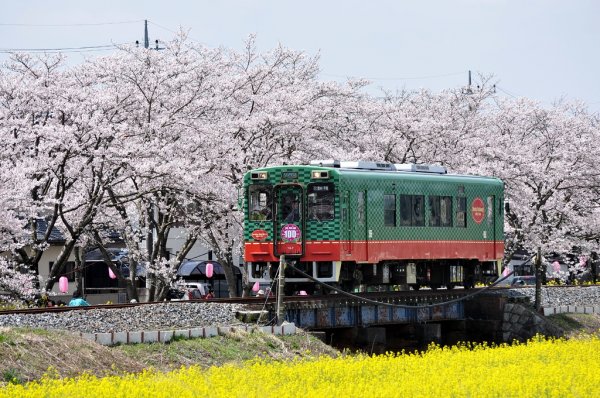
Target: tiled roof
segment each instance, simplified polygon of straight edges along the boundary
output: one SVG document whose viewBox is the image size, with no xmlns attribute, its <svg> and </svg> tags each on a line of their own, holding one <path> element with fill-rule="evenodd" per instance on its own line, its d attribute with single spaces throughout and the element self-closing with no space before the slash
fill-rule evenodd
<svg viewBox="0 0 600 398">
<path fill-rule="evenodd" d="M 47 221 L 42 219 L 38 219 L 36 225 L 36 238 L 39 240 L 43 240 L 49 226 Z M 48 238 L 48 243 L 64 243 L 66 240 L 64 236 L 58 228 L 53 227 Z"/>
</svg>

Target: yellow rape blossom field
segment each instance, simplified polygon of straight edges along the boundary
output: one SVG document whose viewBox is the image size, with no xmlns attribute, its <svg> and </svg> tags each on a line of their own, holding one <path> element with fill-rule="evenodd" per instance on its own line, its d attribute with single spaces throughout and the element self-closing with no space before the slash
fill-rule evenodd
<svg viewBox="0 0 600 398">
<path fill-rule="evenodd" d="M 595 336 L 568 340 L 547 340 L 540 337 L 525 344 L 504 345 L 493 347 L 482 345 L 467 345 L 444 348 L 433 346 L 426 352 L 417 354 L 391 354 L 375 356 L 346 356 L 339 358 L 324 357 L 317 360 L 301 360 L 284 362 L 252 361 L 240 366 L 211 367 L 207 370 L 194 366 L 167 373 L 147 371 L 140 374 L 99 378 L 85 375 L 74 379 L 54 379 L 50 377 L 23 385 L 9 385 L 0 390 L 0 397 L 163 397 L 174 398 L 197 397 L 237 397 L 252 398 L 279 397 L 478 397 L 600 397 L 600 338 Z"/>
</svg>

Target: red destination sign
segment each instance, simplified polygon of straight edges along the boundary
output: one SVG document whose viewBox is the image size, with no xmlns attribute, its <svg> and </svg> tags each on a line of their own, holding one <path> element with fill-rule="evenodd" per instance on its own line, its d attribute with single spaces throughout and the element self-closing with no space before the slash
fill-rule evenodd
<svg viewBox="0 0 600 398">
<path fill-rule="evenodd" d="M 478 224 L 480 224 L 483 220 L 485 216 L 485 207 L 484 203 L 482 199 L 478 197 L 477 197 L 472 201 L 471 213 L 473 220 Z"/>
<path fill-rule="evenodd" d="M 255 230 L 251 233 L 251 237 L 255 240 L 258 241 L 262 241 L 266 239 L 268 236 L 268 232 L 264 230 L 260 229 L 256 230 Z"/>
</svg>

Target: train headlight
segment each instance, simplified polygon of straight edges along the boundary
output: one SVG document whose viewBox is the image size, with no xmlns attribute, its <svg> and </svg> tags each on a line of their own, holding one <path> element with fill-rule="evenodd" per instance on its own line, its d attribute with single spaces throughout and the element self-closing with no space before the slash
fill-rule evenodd
<svg viewBox="0 0 600 398">
<path fill-rule="evenodd" d="M 266 172 L 252 172 L 251 175 L 251 179 L 254 180 L 264 180 L 268 179 L 268 173 Z"/>
<path fill-rule="evenodd" d="M 314 170 L 316 171 L 312 171 L 311 178 L 314 179 L 329 179 L 329 171 Z"/>
</svg>

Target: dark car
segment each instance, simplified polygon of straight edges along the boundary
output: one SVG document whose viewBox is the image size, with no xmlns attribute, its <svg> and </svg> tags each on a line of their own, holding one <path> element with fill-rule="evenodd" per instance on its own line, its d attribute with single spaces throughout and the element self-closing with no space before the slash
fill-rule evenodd
<svg viewBox="0 0 600 398">
<path fill-rule="evenodd" d="M 530 276 L 517 276 L 513 278 L 510 285 L 511 287 L 528 286 L 535 286 L 536 284 L 536 277 L 532 275 L 528 275 Z"/>
</svg>

